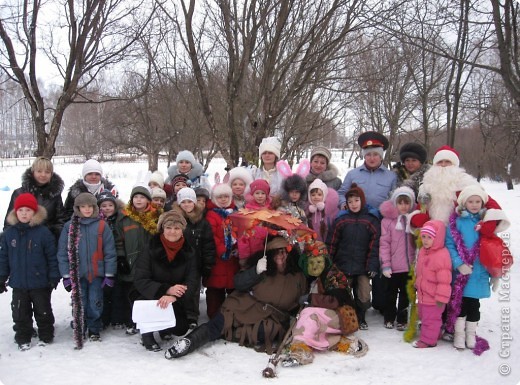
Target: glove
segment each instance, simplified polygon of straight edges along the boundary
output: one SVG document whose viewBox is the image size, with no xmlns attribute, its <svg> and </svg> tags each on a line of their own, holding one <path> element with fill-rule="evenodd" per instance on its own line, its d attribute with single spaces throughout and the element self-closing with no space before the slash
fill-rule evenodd
<svg viewBox="0 0 520 385">
<path fill-rule="evenodd" d="M 258 260 L 256 267 L 256 273 L 259 275 L 265 271 L 267 270 L 267 260 L 266 256 L 264 256 Z"/>
<path fill-rule="evenodd" d="M 378 273 L 374 271 L 370 271 L 369 270 L 368 275 L 370 278 L 374 278 Z"/>
<path fill-rule="evenodd" d="M 484 221 L 486 222 L 481 221 L 476 225 L 480 227 L 478 231 L 479 231 L 481 235 L 489 237 L 493 235 L 495 231 L 497 225 L 497 221 L 495 220 L 491 220 L 489 221 Z"/>
<path fill-rule="evenodd" d="M 457 270 L 463 275 L 468 275 L 472 273 L 472 266 L 465 264 L 463 264 L 459 266 L 458 265 Z"/>
<path fill-rule="evenodd" d="M 65 289 L 67 292 L 71 292 L 72 289 L 71 284 L 71 279 L 69 278 L 64 278 L 63 281 L 63 285 Z"/>
<path fill-rule="evenodd" d="M 299 304 L 302 305 L 308 305 L 310 302 L 309 294 L 305 294 L 301 296 L 300 296 L 299 300 Z"/>
<path fill-rule="evenodd" d="M 386 278 L 390 279 L 392 275 L 392 270 L 389 268 L 385 269 L 384 269 L 382 273 Z"/>
<path fill-rule="evenodd" d="M 418 202 L 423 206 L 427 206 L 431 201 L 431 195 L 428 193 L 420 193 L 418 197 Z"/>
<path fill-rule="evenodd" d="M 0 282 L 0 294 L 1 294 L 8 291 L 7 289 L 6 282 Z"/>
<path fill-rule="evenodd" d="M 493 292 L 496 292 L 500 287 L 500 278 L 496 277 L 492 277 L 494 278 L 491 278 L 490 282 L 492 289 Z"/>
<path fill-rule="evenodd" d="M 105 286 L 109 288 L 113 288 L 115 283 L 115 281 L 113 277 L 105 277 L 101 285 L 102 288 L 105 288 Z"/>
</svg>

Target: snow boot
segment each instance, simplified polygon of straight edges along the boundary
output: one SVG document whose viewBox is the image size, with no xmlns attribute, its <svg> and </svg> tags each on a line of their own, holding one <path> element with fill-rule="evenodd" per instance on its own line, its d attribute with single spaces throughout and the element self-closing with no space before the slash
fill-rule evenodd
<svg viewBox="0 0 520 385">
<path fill-rule="evenodd" d="M 466 321 L 465 326 L 465 338 L 466 346 L 471 349 L 474 349 L 476 344 L 476 331 L 478 324 L 478 322 L 474 322 Z"/>
<path fill-rule="evenodd" d="M 157 352 L 161 350 L 160 346 L 155 339 L 153 332 L 147 332 L 149 333 L 144 333 L 141 335 L 142 339 L 143 346 L 144 346 L 146 350 L 150 351 Z"/>
<path fill-rule="evenodd" d="M 170 348 L 165 352 L 165 358 L 169 359 L 182 357 L 192 352 L 203 345 L 209 342 L 209 329 L 207 324 L 202 324 L 185 337 L 178 340 L 174 342 Z"/>
<path fill-rule="evenodd" d="M 460 349 L 465 349 L 466 344 L 465 346 L 466 337 L 465 333 L 466 321 L 466 317 L 458 317 L 455 324 L 454 333 L 454 337 L 453 344 L 455 348 Z"/>
</svg>

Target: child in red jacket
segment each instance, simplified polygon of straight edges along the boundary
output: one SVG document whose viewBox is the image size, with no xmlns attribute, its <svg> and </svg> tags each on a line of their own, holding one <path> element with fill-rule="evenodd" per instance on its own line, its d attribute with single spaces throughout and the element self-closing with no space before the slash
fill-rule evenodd
<svg viewBox="0 0 520 385">
<path fill-rule="evenodd" d="M 421 332 L 419 340 L 414 342 L 413 346 L 417 348 L 427 348 L 436 346 L 440 334 L 442 322 L 442 314 L 450 298 L 451 292 L 452 268 L 451 258 L 449 252 L 445 246 L 445 242 L 446 228 L 442 221 L 437 220 L 433 220 L 425 223 L 421 230 L 420 235 L 422 243 L 422 247 L 419 252 L 416 269 L 416 280 L 415 285 L 417 290 L 418 304 L 418 313 L 421 320 Z"/>
</svg>

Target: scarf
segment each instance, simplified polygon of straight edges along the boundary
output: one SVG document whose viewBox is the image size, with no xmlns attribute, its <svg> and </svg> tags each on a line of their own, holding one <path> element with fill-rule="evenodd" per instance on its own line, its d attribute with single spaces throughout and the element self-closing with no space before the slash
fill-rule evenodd
<svg viewBox="0 0 520 385">
<path fill-rule="evenodd" d="M 158 232 L 157 227 L 158 219 L 160 212 L 149 203 L 145 211 L 141 212 L 136 211 L 130 202 L 125 206 L 124 213 L 126 215 L 136 222 L 140 224 L 146 231 L 152 235 L 154 235 Z"/>
<path fill-rule="evenodd" d="M 446 331 L 450 333 L 454 333 L 454 326 L 457 318 L 461 311 L 463 292 L 466 285 L 471 275 L 458 274 L 454 283 L 450 300 L 448 304 L 448 307 L 446 323 Z M 461 234 L 456 227 L 456 221 L 457 215 L 455 211 L 449 218 L 449 227 L 456 246 L 457 251 L 463 262 L 468 265 L 473 265 L 475 261 L 479 258 L 480 243 L 477 240 L 469 251 L 464 242 Z M 489 344 L 484 338 L 476 336 L 477 342 L 475 347 L 472 352 L 477 355 L 481 355 L 485 351 L 489 349 Z"/>
<path fill-rule="evenodd" d="M 85 322 L 84 321 L 84 309 L 83 309 L 79 272 L 79 254 L 78 247 L 81 235 L 80 230 L 80 217 L 73 214 L 68 233 L 68 240 L 67 247 L 69 266 L 69 272 L 71 283 L 71 294 L 73 322 L 73 336 L 76 347 L 76 349 L 81 349 L 83 346 L 83 339 Z"/>
<path fill-rule="evenodd" d="M 232 248 L 235 242 L 234 238 L 232 236 L 232 230 L 230 221 L 226 219 L 230 214 L 234 212 L 234 210 L 230 208 L 224 209 L 226 208 L 220 208 L 216 207 L 211 209 L 219 215 L 219 216 L 223 218 L 223 222 L 224 240 L 226 251 L 221 257 L 222 260 L 229 260 L 231 256 Z"/>
<path fill-rule="evenodd" d="M 102 182 L 101 181 L 95 184 L 91 184 L 83 180 L 82 182 L 90 193 L 96 196 L 99 194 L 99 193 L 103 188 Z"/>
<path fill-rule="evenodd" d="M 183 247 L 185 239 L 181 236 L 182 237 L 178 240 L 173 242 L 166 239 L 164 235 L 165 234 L 161 234 L 160 239 L 166 253 L 168 261 L 172 262 L 175 258 L 180 249 Z"/>
</svg>

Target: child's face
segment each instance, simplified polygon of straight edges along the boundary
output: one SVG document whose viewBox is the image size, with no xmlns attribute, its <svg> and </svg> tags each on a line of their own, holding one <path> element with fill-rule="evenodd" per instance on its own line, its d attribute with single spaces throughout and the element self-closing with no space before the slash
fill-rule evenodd
<svg viewBox="0 0 520 385">
<path fill-rule="evenodd" d="M 104 216 L 108 218 L 108 217 L 112 216 L 115 212 L 115 206 L 113 202 L 109 201 L 105 201 L 101 203 L 99 207 Z"/>
<path fill-rule="evenodd" d="M 94 207 L 91 205 L 80 205 L 79 208 L 79 210 L 81 214 L 84 218 L 90 218 L 94 212 Z"/>
<path fill-rule="evenodd" d="M 150 189 L 155 188 L 161 188 L 161 187 L 157 182 L 151 181 L 148 183 L 148 187 L 149 185 Z"/>
<path fill-rule="evenodd" d="M 44 185 L 50 182 L 52 176 L 52 172 L 50 170 L 46 169 L 38 169 L 33 172 L 33 176 L 36 181 L 39 185 Z"/>
<path fill-rule="evenodd" d="M 361 209 L 361 199 L 360 197 L 352 196 L 347 199 L 347 202 L 348 208 L 351 212 L 355 213 L 359 212 Z"/>
<path fill-rule="evenodd" d="M 410 202 L 406 201 L 407 200 L 403 200 L 397 203 L 397 207 L 399 214 L 407 214 L 409 211 L 411 206 Z"/>
<path fill-rule="evenodd" d="M 323 196 L 323 191 L 319 189 L 315 189 L 317 190 L 313 190 L 310 195 L 311 203 L 315 205 L 318 203 L 323 202 L 324 194 Z"/>
<path fill-rule="evenodd" d="M 206 205 L 206 198 L 204 196 L 201 196 L 197 197 L 197 204 L 201 207 L 205 207 Z"/>
<path fill-rule="evenodd" d="M 471 196 L 466 200 L 465 207 L 469 213 L 475 214 L 479 212 L 482 208 L 483 204 L 483 202 L 480 196 Z"/>
<path fill-rule="evenodd" d="M 96 172 L 92 172 L 87 174 L 86 174 L 84 178 L 85 181 L 90 184 L 96 184 L 100 182 L 101 180 L 101 174 L 100 174 Z"/>
<path fill-rule="evenodd" d="M 152 203 L 156 206 L 154 207 L 160 208 L 164 208 L 165 204 L 165 200 L 163 198 L 159 197 L 155 197 L 153 198 L 152 199 Z"/>
<path fill-rule="evenodd" d="M 176 193 L 183 188 L 188 187 L 188 185 L 184 182 L 177 182 L 174 186 L 174 193 Z"/>
<path fill-rule="evenodd" d="M 33 217 L 35 213 L 36 212 L 28 207 L 21 207 L 16 211 L 16 215 L 18 219 L 21 223 L 29 223 Z"/>
<path fill-rule="evenodd" d="M 216 200 L 220 208 L 225 208 L 229 206 L 231 202 L 231 197 L 227 195 L 220 195 L 216 197 Z"/>
<path fill-rule="evenodd" d="M 149 201 L 148 200 L 144 195 L 140 194 L 135 194 L 132 199 L 132 203 L 134 207 L 137 211 L 144 211 L 148 206 Z"/>
<path fill-rule="evenodd" d="M 185 160 L 180 160 L 177 164 L 177 168 L 179 173 L 184 174 L 188 174 L 190 170 L 191 172 L 192 167 L 191 163 Z"/>
<path fill-rule="evenodd" d="M 180 204 L 181 209 L 185 212 L 187 213 L 191 213 L 194 209 L 195 208 L 195 204 L 193 201 L 189 200 L 183 200 Z"/>
<path fill-rule="evenodd" d="M 294 204 L 294 202 L 298 202 L 300 200 L 301 194 L 299 191 L 295 190 L 291 190 L 289 193 L 289 198 Z"/>
<path fill-rule="evenodd" d="M 427 249 L 431 248 L 433 244 L 434 240 L 429 234 L 426 234 L 422 233 L 421 235 L 421 239 L 423 247 Z"/>
<path fill-rule="evenodd" d="M 245 182 L 240 179 L 236 179 L 232 182 L 231 187 L 232 191 L 235 196 L 242 196 L 244 193 L 246 185 Z"/>
<path fill-rule="evenodd" d="M 256 190 L 253 194 L 254 199 L 257 204 L 261 205 L 265 205 L 267 198 L 267 196 L 265 192 L 260 190 Z"/>
</svg>

